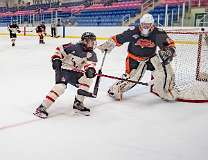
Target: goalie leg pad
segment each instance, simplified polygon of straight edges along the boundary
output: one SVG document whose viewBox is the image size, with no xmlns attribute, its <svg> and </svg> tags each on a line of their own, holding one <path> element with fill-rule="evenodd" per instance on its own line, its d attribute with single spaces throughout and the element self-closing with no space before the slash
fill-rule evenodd
<svg viewBox="0 0 208 160">
<path fill-rule="evenodd" d="M 118 81 L 115 83 L 109 88 L 108 93 L 109 96 L 114 98 L 116 100 L 122 100 L 122 97 L 123 93 L 121 91 L 121 85 L 122 87 L 125 83 L 125 81 Z"/>
<path fill-rule="evenodd" d="M 175 94 L 173 84 L 174 86 L 174 78 L 175 78 L 173 70 L 170 64 L 164 65 L 162 65 L 158 56 L 157 55 L 152 58 L 151 57 L 151 62 L 155 68 L 155 70 L 152 74 L 154 79 L 153 80 L 153 88 L 152 86 L 153 92 L 154 92 L 158 94 L 162 99 L 169 100 L 175 100 Z"/>
<path fill-rule="evenodd" d="M 135 86 L 137 84 L 126 81 L 120 80 L 122 81 L 118 81 L 112 85 L 108 91 L 108 94 L 116 100 L 122 100 L 122 97 L 123 93 L 129 90 Z M 130 74 L 126 76 L 127 79 L 135 81 L 139 81 L 143 76 L 147 68 L 146 62 L 145 61 L 141 61 L 143 62 L 140 62 L 137 68 L 138 69 L 133 69 L 130 73 Z"/>
</svg>

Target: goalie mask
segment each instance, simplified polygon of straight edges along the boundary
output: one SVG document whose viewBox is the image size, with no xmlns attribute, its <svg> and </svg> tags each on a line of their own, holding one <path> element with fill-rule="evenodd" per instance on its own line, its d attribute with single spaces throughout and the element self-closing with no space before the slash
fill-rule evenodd
<svg viewBox="0 0 208 160">
<path fill-rule="evenodd" d="M 94 33 L 90 32 L 87 32 L 83 33 L 81 37 L 81 41 L 84 47 L 84 50 L 87 51 L 93 51 L 93 50 L 96 46 L 96 35 L 95 37 Z"/>
<path fill-rule="evenodd" d="M 154 27 L 154 19 L 152 15 L 150 14 L 145 14 L 141 17 L 140 21 L 140 25 L 139 28 L 141 32 L 141 34 L 145 37 L 146 37 L 153 31 Z"/>
</svg>

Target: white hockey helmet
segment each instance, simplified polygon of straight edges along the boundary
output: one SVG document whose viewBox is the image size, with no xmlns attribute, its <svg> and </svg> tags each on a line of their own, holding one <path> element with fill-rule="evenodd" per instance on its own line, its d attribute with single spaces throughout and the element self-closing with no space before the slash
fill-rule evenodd
<svg viewBox="0 0 208 160">
<path fill-rule="evenodd" d="M 141 32 L 143 36 L 148 36 L 149 34 L 150 33 L 151 33 L 154 28 L 154 19 L 152 15 L 148 13 L 146 14 L 144 14 L 140 19 L 140 27 L 139 27 Z"/>
</svg>

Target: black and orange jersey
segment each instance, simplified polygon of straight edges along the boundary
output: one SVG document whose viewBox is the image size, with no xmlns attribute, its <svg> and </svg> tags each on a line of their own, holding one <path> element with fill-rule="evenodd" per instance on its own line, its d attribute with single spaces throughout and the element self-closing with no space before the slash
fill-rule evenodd
<svg viewBox="0 0 208 160">
<path fill-rule="evenodd" d="M 45 32 L 46 28 L 47 27 L 43 24 L 40 25 L 39 24 L 36 28 L 36 31 L 37 33 L 41 32 Z"/>
<path fill-rule="evenodd" d="M 141 57 L 148 58 L 153 56 L 156 54 L 156 50 L 158 46 L 161 49 L 163 49 L 167 47 L 175 47 L 175 44 L 173 40 L 169 37 L 165 31 L 156 27 L 154 27 L 153 31 L 146 37 L 142 35 L 140 30 L 139 27 L 134 27 L 127 30 L 120 34 L 118 34 L 112 37 L 113 40 L 116 44 L 116 46 L 119 46 L 125 43 L 129 43 L 128 47 L 128 51 L 130 55 L 134 57 L 133 59 L 136 59 L 136 57 Z"/>
</svg>

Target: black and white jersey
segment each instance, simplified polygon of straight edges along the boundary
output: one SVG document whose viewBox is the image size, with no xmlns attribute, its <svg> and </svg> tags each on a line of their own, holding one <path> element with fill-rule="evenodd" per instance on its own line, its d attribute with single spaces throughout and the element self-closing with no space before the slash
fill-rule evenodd
<svg viewBox="0 0 208 160">
<path fill-rule="evenodd" d="M 12 24 L 8 26 L 8 29 L 11 34 L 17 34 L 15 33 L 19 32 L 19 26 L 16 24 Z"/>
<path fill-rule="evenodd" d="M 95 52 L 93 51 L 89 52 L 85 51 L 82 43 L 75 43 L 77 44 L 68 43 L 56 48 L 56 52 L 55 53 L 52 57 L 52 59 L 56 59 L 57 58 L 62 60 L 62 67 L 63 69 L 72 70 L 76 70 L 80 71 L 84 70 L 85 67 L 90 67 L 88 66 L 95 67 L 97 61 L 97 57 Z"/>
</svg>

